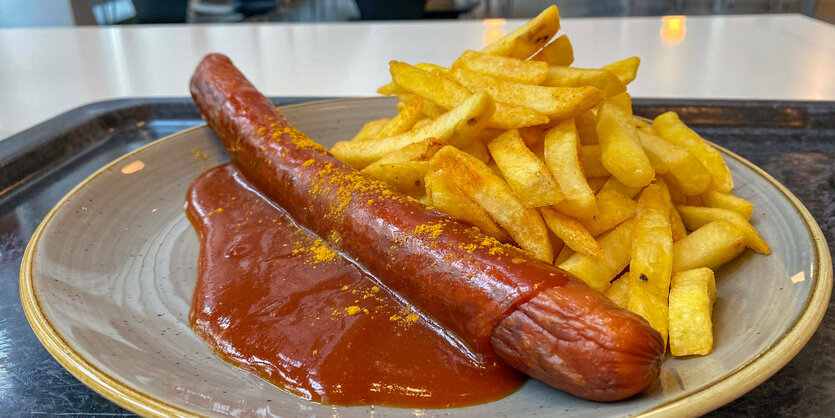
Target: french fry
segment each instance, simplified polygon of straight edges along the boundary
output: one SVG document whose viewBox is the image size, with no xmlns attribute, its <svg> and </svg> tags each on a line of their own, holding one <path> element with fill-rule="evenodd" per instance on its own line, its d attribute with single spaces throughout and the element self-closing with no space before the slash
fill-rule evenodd
<svg viewBox="0 0 835 418">
<path fill-rule="evenodd" d="M 601 149 L 599 145 L 582 145 L 580 155 L 581 153 L 583 171 L 587 177 L 607 177 L 611 175 L 603 165 L 600 158 L 601 156 Z"/>
<path fill-rule="evenodd" d="M 486 146 L 482 141 L 478 140 L 473 140 L 469 144 L 457 147 L 461 150 L 477 158 L 483 162 L 486 163 L 490 161 L 490 155 L 488 150 Z"/>
<path fill-rule="evenodd" d="M 399 191 L 407 195 L 414 197 L 418 197 L 426 193 L 424 182 L 424 178 L 429 169 L 429 161 L 407 161 L 405 162 L 383 163 L 375 163 L 365 167 L 361 172 L 365 174 L 387 183 Z"/>
<path fill-rule="evenodd" d="M 600 89 L 608 98 L 626 92 L 626 86 L 613 74 L 607 70 L 599 69 L 588 69 L 564 66 L 552 66 L 547 69 L 547 77 L 540 83 L 546 86 L 559 87 L 572 87 L 591 86 Z"/>
<path fill-rule="evenodd" d="M 636 212 L 637 203 L 630 198 L 613 189 L 606 189 L 599 192 L 596 197 L 598 212 L 593 218 L 580 221 L 590 234 L 595 237 L 613 228 L 622 222 L 634 216 Z"/>
<path fill-rule="evenodd" d="M 718 191 L 728 193 L 733 189 L 733 180 L 729 169 L 725 163 L 720 152 L 683 123 L 675 112 L 667 112 L 655 118 L 653 122 L 653 127 L 663 139 L 685 147 L 700 160 L 711 176 L 713 188 Z"/>
<path fill-rule="evenodd" d="M 540 212 L 546 224 L 552 232 L 564 242 L 568 247 L 577 252 L 592 256 L 602 256 L 602 251 L 599 245 L 592 235 L 586 230 L 580 222 L 573 218 L 548 207 L 541 207 Z"/>
<path fill-rule="evenodd" d="M 574 60 L 573 48 L 568 37 L 565 35 L 561 35 L 545 46 L 530 59 L 533 60 L 544 61 L 551 65 L 568 66 L 572 64 Z"/>
<path fill-rule="evenodd" d="M 576 252 L 569 247 L 570 246 L 565 245 L 560 251 L 555 259 L 554 263 L 555 265 L 559 265 L 570 257 Z"/>
<path fill-rule="evenodd" d="M 703 267 L 715 270 L 723 264 L 737 257 L 745 248 L 746 237 L 743 231 L 736 226 L 724 220 L 718 220 L 705 225 L 673 244 L 673 273 Z"/>
<path fill-rule="evenodd" d="M 638 135 L 639 140 L 647 155 L 654 170 L 659 174 L 667 174 L 682 190 L 686 195 L 694 195 L 702 193 L 710 186 L 712 176 L 698 158 L 686 148 L 639 130 Z"/>
<path fill-rule="evenodd" d="M 447 173 L 442 170 L 428 172 L 425 177 L 426 192 L 431 206 L 440 211 L 452 217 L 469 223 L 477 227 L 483 232 L 503 242 L 507 242 L 511 239 L 506 232 L 492 219 L 488 213 L 455 186 Z"/>
<path fill-rule="evenodd" d="M 428 160 L 447 142 L 432 138 L 427 139 L 388 153 L 376 162 L 371 164 L 363 169 L 363 173 L 387 183 L 403 193 L 413 197 L 418 197 L 425 194 L 424 178 L 429 168 Z"/>
<path fill-rule="evenodd" d="M 627 85 L 633 81 L 636 77 L 638 68 L 641 60 L 637 57 L 629 57 L 631 58 L 624 59 L 602 67 L 602 69 L 606 70 L 612 73 L 625 85 Z"/>
<path fill-rule="evenodd" d="M 604 184 L 608 181 L 609 177 L 592 177 L 587 179 L 588 184 L 592 191 L 596 194 L 600 191 Z"/>
<path fill-rule="evenodd" d="M 657 177 L 665 178 L 664 179 L 667 185 L 672 201 L 674 205 L 682 204 L 686 204 L 686 196 L 677 183 L 674 178 L 673 178 L 668 174 L 662 174 Z"/>
<path fill-rule="evenodd" d="M 427 139 L 414 143 L 393 151 L 385 155 L 381 159 L 365 168 L 371 167 L 376 164 L 396 163 L 414 161 L 427 161 L 441 148 L 449 143 L 446 141 L 435 138 L 427 138 Z"/>
<path fill-rule="evenodd" d="M 490 168 L 478 159 L 451 146 L 446 146 L 437 152 L 430 161 L 430 165 L 433 170 L 445 170 L 454 180 L 454 184 L 468 197 L 484 209 L 498 224 L 504 228 L 518 245 L 538 259 L 548 262 L 553 261 L 553 251 L 546 226 L 539 213 L 533 209 L 526 209 L 514 195 L 507 183 L 492 172 Z"/>
<path fill-rule="evenodd" d="M 430 63 L 419 63 L 414 65 L 416 66 L 414 67 L 430 72 L 437 71 L 443 74 L 447 73 L 450 69 L 436 64 Z"/>
<path fill-rule="evenodd" d="M 633 231 L 633 221 L 629 220 L 624 222 L 607 234 L 598 240 L 603 254 L 602 257 L 594 257 L 576 252 L 558 266 L 567 271 L 583 281 L 592 288 L 600 292 L 605 291 L 610 285 L 611 280 L 629 264 Z"/>
<path fill-rule="evenodd" d="M 596 125 L 597 125 L 597 116 L 596 109 L 591 109 L 591 110 L 578 114 L 574 118 L 581 144 L 586 145 L 595 145 L 599 144 Z"/>
<path fill-rule="evenodd" d="M 697 229 L 711 222 L 718 220 L 723 220 L 732 224 L 744 232 L 746 239 L 746 246 L 759 253 L 764 254 L 770 254 L 770 249 L 767 243 L 762 239 L 753 226 L 741 215 L 734 211 L 729 209 L 680 205 L 677 208 L 686 227 L 692 230 Z"/>
<path fill-rule="evenodd" d="M 642 316 L 661 334 L 662 340 L 666 342 L 668 329 L 668 307 L 667 302 L 672 269 L 673 245 L 672 233 L 669 220 L 669 206 L 664 200 L 661 186 L 652 183 L 642 192 L 638 202 L 635 216 L 628 287 L 628 306 L 629 310 Z"/>
<path fill-rule="evenodd" d="M 357 142 L 377 137 L 379 132 L 387 125 L 390 119 L 385 118 L 366 122 L 360 130 L 350 141 Z"/>
<path fill-rule="evenodd" d="M 687 236 L 686 228 L 681 218 L 680 214 L 675 206 L 672 206 L 670 213 L 670 219 L 673 237 L 674 242 L 679 240 Z"/>
<path fill-rule="evenodd" d="M 753 204 L 731 193 L 724 193 L 713 190 L 709 190 L 701 195 L 702 200 L 705 205 L 711 207 L 727 209 L 732 210 L 738 213 L 747 220 L 750 219 L 753 212 Z"/>
<path fill-rule="evenodd" d="M 533 153 L 525 145 L 517 130 L 509 130 L 487 143 L 491 155 L 516 196 L 525 208 L 531 208 L 552 205 L 558 203 L 564 199 L 560 186 L 544 163 Z"/>
<path fill-rule="evenodd" d="M 626 114 L 619 109 L 616 103 L 612 103 L 607 100 L 601 104 L 597 114 L 598 119 L 597 130 L 601 151 L 601 162 L 612 175 L 625 185 L 632 187 L 644 187 L 652 181 L 655 175 L 648 158 L 640 144 L 636 128 L 631 123 L 631 114 Z"/>
<path fill-rule="evenodd" d="M 559 187 L 567 200 L 578 210 L 589 213 L 593 215 L 597 213 L 597 207 L 595 197 L 584 176 L 579 153 L 579 141 L 573 119 L 566 119 L 556 125 L 547 132 L 544 139 L 544 152 L 545 164 L 559 184 Z"/>
<path fill-rule="evenodd" d="M 691 206 L 704 206 L 704 203 L 700 195 L 685 195 L 685 204 Z"/>
<path fill-rule="evenodd" d="M 422 112 L 424 101 L 423 97 L 416 97 L 415 99 L 408 103 L 404 109 L 402 110 L 393 118 L 377 133 L 376 137 L 388 137 L 400 134 L 409 130 L 412 128 L 419 118 Z"/>
<path fill-rule="evenodd" d="M 393 81 L 378 88 L 376 91 L 378 94 L 391 96 L 407 92 L 409 91 L 399 86 Z"/>
<path fill-rule="evenodd" d="M 520 27 L 496 41 L 484 47 L 481 52 L 488 54 L 524 59 L 528 58 L 544 46 L 559 29 L 559 13 L 557 7 L 552 5 L 535 17 Z"/>
<path fill-rule="evenodd" d="M 531 127 L 523 127 L 518 129 L 520 135 L 527 146 L 530 147 L 541 145 L 541 142 L 547 130 L 541 126 L 535 126 Z"/>
<path fill-rule="evenodd" d="M 607 180 L 601 188 L 600 191 L 607 190 L 612 190 L 616 191 L 625 196 L 631 199 L 635 197 L 642 189 L 638 187 L 633 187 L 627 186 L 622 183 L 616 178 L 612 176 L 607 179 Z"/>
<path fill-rule="evenodd" d="M 672 201 L 671 195 L 667 183 L 662 177 L 658 177 L 654 183 L 660 185 L 665 204 L 669 210 L 669 214 L 672 236 L 673 241 L 677 241 L 687 235 L 686 227 L 683 223 L 679 213 Z"/>
<path fill-rule="evenodd" d="M 390 61 L 390 70 L 393 80 L 400 86 L 416 95 L 424 97 L 429 100 L 424 106 L 424 113 L 433 109 L 430 103 L 445 109 L 452 109 L 462 103 L 473 94 L 467 88 L 452 80 L 439 71 L 429 71 L 397 61 Z M 488 123 L 490 127 L 504 129 L 538 125 L 548 123 L 548 117 L 530 108 L 502 103 L 495 103 L 495 111 Z M 432 112 L 428 116 L 433 117 Z"/>
<path fill-rule="evenodd" d="M 603 294 L 620 307 L 628 310 L 628 303 L 629 297 L 628 293 L 629 273 L 628 271 L 612 282 L 610 286 Z"/>
<path fill-rule="evenodd" d="M 549 75 L 549 69 L 547 63 L 540 61 L 530 61 L 488 54 L 472 51 L 466 51 L 453 63 L 453 68 L 460 67 L 468 70 L 486 74 L 514 82 L 526 84 L 542 84 Z"/>
<path fill-rule="evenodd" d="M 409 131 L 392 137 L 371 139 L 360 142 L 336 142 L 331 151 L 336 157 L 355 168 L 360 169 L 379 159 L 386 154 L 410 144 L 432 137 L 437 138 L 443 141 L 450 139 L 455 133 L 463 130 L 483 119 L 489 119 L 493 110 L 493 100 L 488 94 L 475 94 L 451 110 L 435 119 L 430 123 L 419 129 Z"/>
<path fill-rule="evenodd" d="M 707 355 L 713 350 L 713 325 L 712 316 L 713 306 L 717 298 L 714 274 L 710 269 L 700 268 L 676 273 L 672 278 L 672 282 L 669 298 L 669 337 L 671 354 L 675 356 L 700 355 Z"/>
<path fill-rule="evenodd" d="M 427 99 L 425 99 L 423 105 L 421 115 L 422 118 L 429 118 L 433 119 L 445 113 L 448 109 L 442 107 Z M 418 97 L 423 97 L 407 91 L 406 92 L 397 94 L 397 97 L 400 101 L 397 106 L 398 112 L 402 111 L 411 101 Z"/>
<path fill-rule="evenodd" d="M 471 71 L 461 68 L 454 68 L 447 74 L 450 78 L 474 92 L 486 92 L 493 96 L 496 101 L 524 107 L 532 109 L 556 120 L 566 119 L 588 110 L 596 106 L 605 98 L 605 94 L 597 88 L 591 87 L 547 87 L 510 82 L 496 77 Z"/>
</svg>

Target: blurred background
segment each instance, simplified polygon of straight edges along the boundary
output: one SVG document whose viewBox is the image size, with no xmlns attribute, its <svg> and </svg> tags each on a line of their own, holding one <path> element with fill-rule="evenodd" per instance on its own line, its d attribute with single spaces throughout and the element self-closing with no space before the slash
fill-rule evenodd
<svg viewBox="0 0 835 418">
<path fill-rule="evenodd" d="M 562 17 L 652 16 L 669 15 L 695 15 L 800 13 L 835 24 L 835 0 L 556 0 L 424 0 L 143 0 L 0 0 L 0 27 L 18 27 L 139 24 L 230 22 L 340 22 L 365 20 L 442 19 L 530 18 L 552 3 L 557 3 Z"/>
</svg>

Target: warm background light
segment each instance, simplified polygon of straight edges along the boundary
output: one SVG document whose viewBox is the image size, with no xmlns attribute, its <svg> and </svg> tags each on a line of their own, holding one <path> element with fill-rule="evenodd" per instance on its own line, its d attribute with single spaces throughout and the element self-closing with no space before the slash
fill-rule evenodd
<svg viewBox="0 0 835 418">
<path fill-rule="evenodd" d="M 506 22 L 506 19 L 497 18 L 492 19 L 485 19 L 483 22 L 486 27 L 483 37 L 483 45 L 487 45 L 499 39 L 505 35 L 503 28 Z"/>
<path fill-rule="evenodd" d="M 120 170 L 122 174 L 132 174 L 141 170 L 145 167 L 145 163 L 140 160 L 139 160 L 132 162 L 125 166 Z"/>
<path fill-rule="evenodd" d="M 686 24 L 685 26 L 686 16 L 676 15 L 671 16 L 662 16 L 662 26 L 660 31 L 660 35 L 663 42 L 667 44 L 674 45 L 680 43 L 684 38 L 686 34 Z"/>
</svg>

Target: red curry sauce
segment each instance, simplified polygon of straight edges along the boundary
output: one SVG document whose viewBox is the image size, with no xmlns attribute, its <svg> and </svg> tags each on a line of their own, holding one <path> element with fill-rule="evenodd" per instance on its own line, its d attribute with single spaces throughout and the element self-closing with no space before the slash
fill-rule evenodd
<svg viewBox="0 0 835 418">
<path fill-rule="evenodd" d="M 350 405 L 372 404 L 411 407 L 451 407 L 481 403 L 504 397 L 517 389 L 525 379 L 517 372 L 490 356 L 473 355 L 446 332 L 353 263 L 331 249 L 327 240 L 297 226 L 287 214 L 250 186 L 235 167 L 227 164 L 210 170 L 194 181 L 187 195 L 187 214 L 201 238 L 199 273 L 190 314 L 191 326 L 221 358 L 306 399 L 329 404 Z"/>
</svg>

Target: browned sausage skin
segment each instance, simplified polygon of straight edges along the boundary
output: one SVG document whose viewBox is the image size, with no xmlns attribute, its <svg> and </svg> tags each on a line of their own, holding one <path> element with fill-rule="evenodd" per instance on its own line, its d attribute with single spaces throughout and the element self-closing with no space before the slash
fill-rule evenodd
<svg viewBox="0 0 835 418">
<path fill-rule="evenodd" d="M 385 184 L 367 177 L 334 158 L 328 151 L 290 126 L 269 101 L 255 89 L 224 55 L 210 54 L 200 63 L 191 81 L 191 93 L 202 114 L 244 175 L 268 196 L 286 209 L 301 224 L 329 239 L 330 243 L 357 260 L 381 281 L 452 333 L 476 356 L 499 357 L 516 368 L 551 385 L 587 399 L 607 401 L 625 398 L 641 391 L 657 378 L 663 354 L 660 336 L 642 319 L 618 308 L 603 296 L 550 264 L 535 260 L 524 252 L 481 234 L 477 229 L 458 222 L 388 188 Z"/>
</svg>

